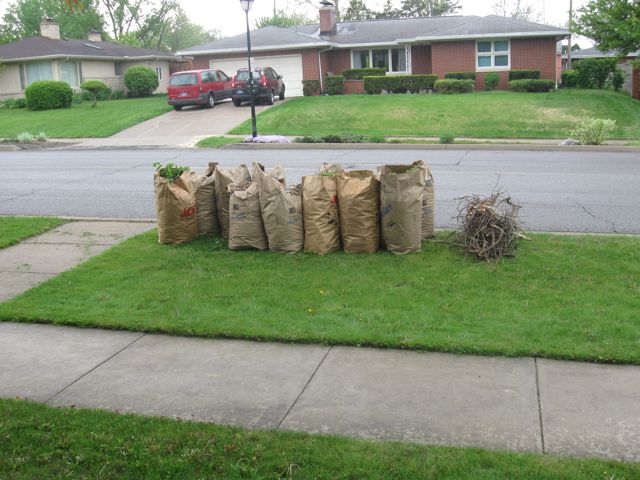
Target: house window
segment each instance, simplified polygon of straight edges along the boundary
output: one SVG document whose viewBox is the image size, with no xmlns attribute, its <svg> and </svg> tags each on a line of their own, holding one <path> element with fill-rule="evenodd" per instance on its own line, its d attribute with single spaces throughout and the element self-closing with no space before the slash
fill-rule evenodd
<svg viewBox="0 0 640 480">
<path fill-rule="evenodd" d="M 477 70 L 502 70 L 510 68 L 510 44 L 509 40 L 497 40 L 495 41 L 478 41 L 476 44 L 476 62 Z"/>
<path fill-rule="evenodd" d="M 383 68 L 389 73 L 397 72 L 404 73 L 409 71 L 407 59 L 410 54 L 409 47 L 401 47 L 399 48 L 371 49 L 372 50 L 356 50 L 352 51 L 352 68 L 369 68 L 370 66 L 374 68 Z"/>
<path fill-rule="evenodd" d="M 161 81 L 163 79 L 162 74 L 162 67 L 156 67 L 156 72 L 159 80 Z"/>
<path fill-rule="evenodd" d="M 59 70 L 60 80 L 67 83 L 73 87 L 78 87 L 80 83 L 79 78 L 79 71 L 78 62 L 59 62 Z"/>
<path fill-rule="evenodd" d="M 28 86 L 37 81 L 44 80 L 53 80 L 53 70 L 51 62 L 39 62 L 35 63 L 31 63 L 26 65 L 26 85 Z"/>
<path fill-rule="evenodd" d="M 123 62 L 115 62 L 114 65 L 114 74 L 117 76 L 121 76 L 122 74 L 122 72 Z"/>
</svg>

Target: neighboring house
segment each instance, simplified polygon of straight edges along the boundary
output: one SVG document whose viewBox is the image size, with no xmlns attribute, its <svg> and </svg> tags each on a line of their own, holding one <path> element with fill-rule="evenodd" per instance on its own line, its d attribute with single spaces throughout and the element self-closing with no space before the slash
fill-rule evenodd
<svg viewBox="0 0 640 480">
<path fill-rule="evenodd" d="M 323 4 L 320 10 L 320 24 L 305 25 L 288 28 L 265 27 L 252 32 L 251 37 L 256 66 L 270 66 L 283 75 L 289 97 L 302 94 L 302 80 L 322 80 L 326 74 L 340 74 L 346 69 L 364 67 L 384 67 L 389 74 L 436 74 L 443 79 L 446 72 L 461 71 L 477 71 L 477 88 L 482 89 L 486 72 L 500 72 L 501 78 L 500 87 L 505 88 L 509 69 L 539 69 L 542 78 L 556 80 L 559 74 L 559 63 L 556 52 L 556 43 L 570 34 L 563 29 L 493 15 L 485 16 L 452 16 L 345 22 L 336 22 L 335 9 L 331 4 Z M 194 57 L 194 68 L 217 68 L 230 74 L 247 65 L 246 35 L 242 34 L 182 50 L 177 54 Z"/>
<path fill-rule="evenodd" d="M 170 53 L 111 43 L 102 41 L 99 33 L 90 33 L 87 40 L 61 39 L 58 25 L 50 20 L 45 20 L 41 25 L 41 36 L 28 38 L 0 46 L 0 98 L 22 96 L 26 87 L 37 80 L 63 80 L 76 89 L 85 80 L 100 80 L 114 90 L 126 90 L 124 83 L 124 75 L 129 68 L 135 65 L 148 66 L 157 72 L 159 80 L 158 92 L 165 92 L 170 74 L 170 64 L 181 62 L 179 58 Z"/>
<path fill-rule="evenodd" d="M 618 52 L 612 51 L 604 52 L 596 48 L 589 48 L 571 52 L 572 66 L 583 59 L 614 58 L 618 58 L 618 66 L 624 73 L 625 81 L 622 88 L 635 98 L 640 100 L 640 69 L 633 66 L 631 62 L 636 60 L 640 60 L 640 51 L 635 52 L 631 52 L 625 56 L 619 57 Z M 567 69 L 567 54 L 562 54 L 562 69 Z"/>
</svg>

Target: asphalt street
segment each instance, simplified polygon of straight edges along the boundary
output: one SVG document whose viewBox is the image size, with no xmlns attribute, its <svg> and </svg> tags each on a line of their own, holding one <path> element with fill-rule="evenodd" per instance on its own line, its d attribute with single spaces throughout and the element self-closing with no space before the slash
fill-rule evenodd
<svg viewBox="0 0 640 480">
<path fill-rule="evenodd" d="M 348 168 L 374 168 L 385 163 L 403 163 L 424 159 L 433 169 L 436 185 L 436 226 L 453 227 L 458 197 L 473 194 L 489 194 L 496 186 L 507 192 L 522 205 L 522 217 L 528 230 L 572 232 L 640 233 L 640 153 L 499 151 L 335 150 L 146 150 L 129 150 L 81 150 L 0 152 L 0 214 L 119 218 L 155 218 L 152 175 L 154 162 L 172 162 L 198 168 L 213 160 L 227 166 L 258 161 L 269 167 L 279 164 L 285 167 L 288 183 L 298 183 L 302 176 L 315 170 L 323 162 L 337 162 Z"/>
</svg>

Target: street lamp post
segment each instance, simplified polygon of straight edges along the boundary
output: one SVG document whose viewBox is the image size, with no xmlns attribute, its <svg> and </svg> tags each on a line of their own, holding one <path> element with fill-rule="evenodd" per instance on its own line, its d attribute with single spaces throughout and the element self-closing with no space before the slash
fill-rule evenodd
<svg viewBox="0 0 640 480">
<path fill-rule="evenodd" d="M 251 45 L 249 21 L 249 12 L 252 6 L 254 0 L 240 0 L 241 7 L 245 11 L 246 19 L 247 41 L 248 56 L 249 78 L 250 97 L 252 124 L 252 136 L 254 140 L 257 136 L 257 130 L 255 108 L 255 87 L 253 73 L 253 67 L 251 61 L 252 56 Z"/>
</svg>

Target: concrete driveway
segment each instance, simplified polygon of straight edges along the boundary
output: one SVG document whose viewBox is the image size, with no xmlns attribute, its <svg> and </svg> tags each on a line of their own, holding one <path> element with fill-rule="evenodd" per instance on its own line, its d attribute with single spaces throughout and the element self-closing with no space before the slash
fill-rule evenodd
<svg viewBox="0 0 640 480">
<path fill-rule="evenodd" d="M 209 136 L 222 135 L 251 117 L 249 104 L 244 104 L 240 107 L 234 107 L 231 100 L 224 100 L 216 105 L 213 109 L 201 107 L 185 107 L 180 112 L 172 111 L 141 123 L 107 138 L 92 138 L 82 140 L 77 146 L 90 148 L 111 147 L 132 147 L 141 146 L 148 147 L 152 146 L 173 148 L 178 147 L 192 147 L 201 139 Z M 272 107 L 263 104 L 256 105 L 256 114 Z M 275 106 L 283 102 L 277 101 Z"/>
</svg>

